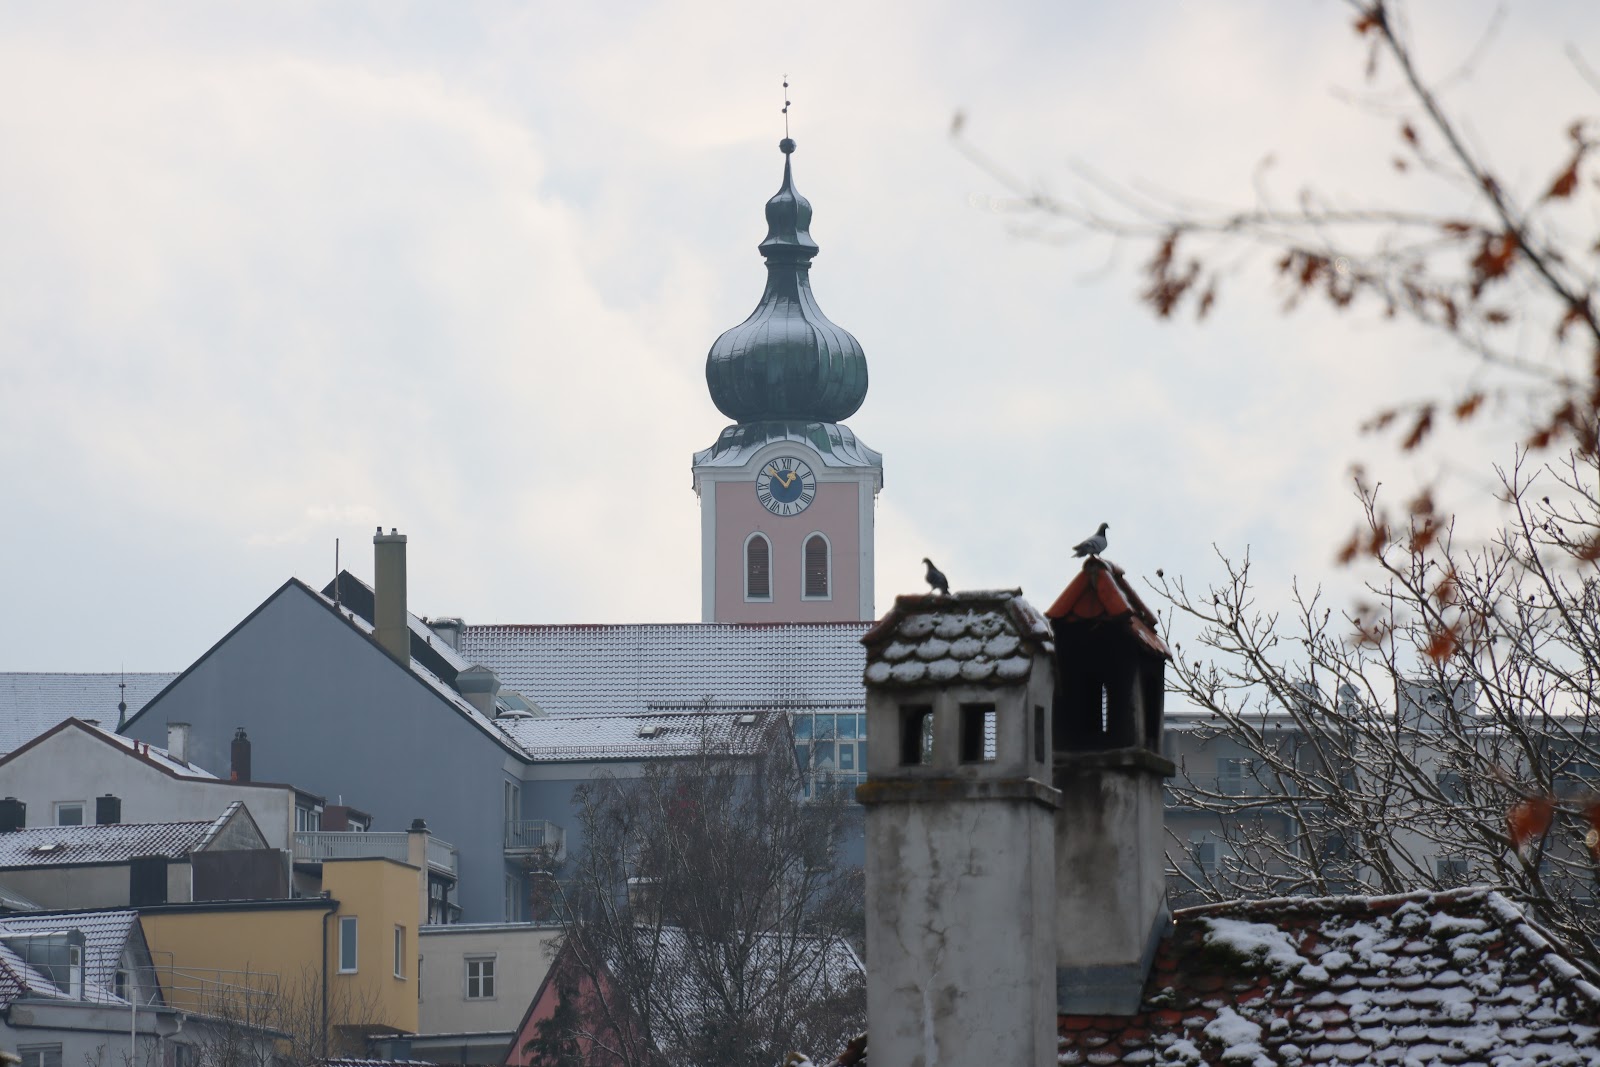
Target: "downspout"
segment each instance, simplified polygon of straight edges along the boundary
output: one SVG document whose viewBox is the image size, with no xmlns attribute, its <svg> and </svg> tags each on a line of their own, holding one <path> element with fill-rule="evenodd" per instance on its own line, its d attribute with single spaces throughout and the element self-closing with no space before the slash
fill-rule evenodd
<svg viewBox="0 0 1600 1067">
<path fill-rule="evenodd" d="M 336 909 L 330 908 L 324 915 L 322 922 L 321 993 L 321 1036 L 320 1041 L 322 1058 L 326 1061 L 328 1054 L 328 1029 L 329 1019 L 328 996 L 328 972 L 327 961 L 329 941 L 328 928 L 328 921 L 335 913 Z"/>
</svg>

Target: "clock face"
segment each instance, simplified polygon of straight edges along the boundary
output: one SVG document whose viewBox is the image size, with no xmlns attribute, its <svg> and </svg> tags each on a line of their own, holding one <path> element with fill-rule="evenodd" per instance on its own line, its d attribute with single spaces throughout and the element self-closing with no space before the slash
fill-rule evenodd
<svg viewBox="0 0 1600 1067">
<path fill-rule="evenodd" d="M 809 466 L 797 457 L 779 455 L 764 463 L 758 474 L 756 481 L 756 491 L 760 504 L 772 514 L 783 517 L 796 515 L 808 508 L 816 496 L 816 477 Z"/>
</svg>

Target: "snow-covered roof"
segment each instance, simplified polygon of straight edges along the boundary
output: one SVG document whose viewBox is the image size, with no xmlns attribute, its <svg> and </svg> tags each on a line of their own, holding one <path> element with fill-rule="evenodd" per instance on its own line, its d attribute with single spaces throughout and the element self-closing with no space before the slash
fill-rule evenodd
<svg viewBox="0 0 1600 1067">
<path fill-rule="evenodd" d="M 20 673 L 0 673 L 0 755 L 11 751 L 70 717 L 98 721 L 113 729 L 118 723 L 118 703 L 125 700 L 130 717 L 177 676 L 173 673 Z M 125 680 L 127 689 L 118 688 Z"/>
<path fill-rule="evenodd" d="M 104 1003 L 127 1003 L 112 992 L 126 945 L 139 915 L 131 909 L 93 912 L 52 913 L 0 916 L 0 942 L 7 938 L 73 931 L 81 932 L 84 938 L 83 999 Z M 17 953 L 0 943 L 0 1004 L 21 996 L 68 997 L 50 979 L 31 966 Z"/>
<path fill-rule="evenodd" d="M 706 751 L 749 756 L 763 751 L 768 733 L 780 723 L 780 711 L 716 711 L 680 711 L 622 715 L 575 715 L 499 721 L 498 725 L 533 759 L 542 762 L 635 759 L 690 756 Z"/>
<path fill-rule="evenodd" d="M 866 656 L 859 641 L 869 622 L 772 624 L 488 625 L 467 626 L 462 639 L 462 654 L 493 669 L 503 685 L 522 693 L 552 715 L 642 712 L 661 705 L 695 706 L 709 697 L 715 707 L 832 704 L 860 707 L 865 699 L 861 678 Z"/>
<path fill-rule="evenodd" d="M 941 685 L 962 682 L 991 685 L 1017 685 L 1027 682 L 1036 655 L 1052 655 L 1054 647 L 1048 622 L 1015 590 L 957 592 L 949 595 L 920 594 L 898 596 L 891 611 L 862 638 L 867 654 L 865 684 L 875 686 Z"/>
<path fill-rule="evenodd" d="M 218 776 L 198 765 L 176 759 L 165 749 L 126 737 L 104 727 L 98 727 L 83 722 L 83 728 L 93 732 L 97 736 L 137 756 L 142 757 L 159 768 L 180 777 L 214 780 L 218 780 Z"/>
<path fill-rule="evenodd" d="M 1143 1063 L 1167 1065 L 1392 1064 L 1600 1065 L 1600 990 L 1507 897 L 1485 888 L 1383 897 L 1293 898 L 1203 906 L 1175 912 L 1175 929 L 1156 954 L 1139 1014 L 1125 1017 L 1063 1015 L 1059 1018 L 1060 1064 Z"/>
<path fill-rule="evenodd" d="M 135 857 L 158 856 L 177 859 L 204 848 L 243 807 L 242 802 L 234 800 L 220 817 L 212 820 L 154 823 L 36 827 L 0 833 L 0 869 L 82 865 L 126 862 Z"/>
</svg>

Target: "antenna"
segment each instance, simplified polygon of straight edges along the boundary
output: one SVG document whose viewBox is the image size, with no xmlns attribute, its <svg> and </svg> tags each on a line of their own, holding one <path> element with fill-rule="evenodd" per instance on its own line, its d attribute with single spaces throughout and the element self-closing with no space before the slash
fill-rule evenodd
<svg viewBox="0 0 1600 1067">
<path fill-rule="evenodd" d="M 340 562 L 339 558 L 340 544 L 340 539 L 336 536 L 335 543 L 335 575 L 334 579 L 335 601 L 336 610 L 341 606 L 341 585 L 339 580 L 340 570 Z"/>
<path fill-rule="evenodd" d="M 782 112 L 784 116 L 785 132 L 785 140 L 790 137 L 788 113 L 791 102 L 788 98 L 789 83 L 786 74 L 784 74 L 782 83 L 785 97 Z"/>
</svg>

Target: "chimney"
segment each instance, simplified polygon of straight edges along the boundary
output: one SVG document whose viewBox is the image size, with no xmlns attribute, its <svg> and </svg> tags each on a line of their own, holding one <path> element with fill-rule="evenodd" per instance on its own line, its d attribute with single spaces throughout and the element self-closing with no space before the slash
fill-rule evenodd
<svg viewBox="0 0 1600 1067">
<path fill-rule="evenodd" d="M 470 704 L 489 718 L 495 718 L 495 698 L 500 688 L 497 676 L 489 669 L 481 665 L 475 665 L 467 670 L 459 673 L 456 680 L 456 688 Z"/>
<path fill-rule="evenodd" d="M 238 727 L 231 743 L 230 766 L 230 779 L 237 782 L 248 783 L 252 780 L 251 754 L 252 752 L 251 743 L 243 727 Z"/>
<path fill-rule="evenodd" d="M 180 763 L 188 764 L 190 724 L 178 722 L 168 722 L 167 727 L 168 734 L 167 741 L 167 750 L 170 757 Z"/>
<path fill-rule="evenodd" d="M 1057 684 L 1054 702 L 1054 784 L 1061 794 L 1061 810 L 1055 824 L 1057 1010 L 1066 1014 L 1130 1015 L 1137 1011 L 1154 953 L 1171 924 L 1166 895 L 1162 780 L 1175 774 L 1173 764 L 1161 755 L 1164 665 L 1171 655 L 1157 632 L 1158 621 L 1116 565 L 1092 556 L 1047 613 L 1055 638 Z"/>
<path fill-rule="evenodd" d="M 465 626 L 463 619 L 458 617 L 440 617 L 430 620 L 428 624 L 435 634 L 451 648 L 456 651 L 460 651 L 461 641 Z"/>
<path fill-rule="evenodd" d="M 26 824 L 26 804 L 14 796 L 8 796 L 0 800 L 0 833 L 8 833 L 23 829 Z"/>
<path fill-rule="evenodd" d="M 95 824 L 100 825 L 113 825 L 121 823 L 121 800 L 113 794 L 108 794 L 96 798 L 95 807 Z"/>
<path fill-rule="evenodd" d="M 857 799 L 865 807 L 868 1023 L 874 1064 L 998 1064 L 1043 1067 L 1056 1064 L 1054 848 L 1058 792 L 1048 784 L 1052 761 L 1048 714 L 1055 676 L 1049 625 L 1015 590 L 898 597 L 891 611 L 864 636 L 867 731 L 874 739 Z"/>
<path fill-rule="evenodd" d="M 406 537 L 393 528 L 385 536 L 380 525 L 374 535 L 375 557 L 374 583 L 375 587 L 374 625 L 376 641 L 398 662 L 410 668 L 410 633 L 407 610 L 406 573 Z"/>
</svg>

